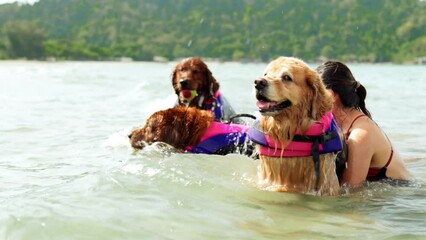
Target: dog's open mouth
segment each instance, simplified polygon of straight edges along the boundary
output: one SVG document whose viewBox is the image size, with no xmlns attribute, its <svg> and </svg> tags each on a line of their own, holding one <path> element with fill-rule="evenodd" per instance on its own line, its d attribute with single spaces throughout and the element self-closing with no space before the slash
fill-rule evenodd
<svg viewBox="0 0 426 240">
<path fill-rule="evenodd" d="M 186 104 L 192 101 L 198 94 L 197 95 L 197 90 L 188 90 L 184 89 L 186 90 L 181 90 L 180 94 L 179 94 L 182 101 L 182 102 Z"/>
<path fill-rule="evenodd" d="M 270 113 L 278 111 L 286 108 L 290 106 L 291 106 L 291 102 L 288 100 L 281 102 L 272 101 L 260 94 L 257 94 L 256 96 L 257 100 L 256 104 L 259 109 L 259 112 L 262 113 Z"/>
</svg>

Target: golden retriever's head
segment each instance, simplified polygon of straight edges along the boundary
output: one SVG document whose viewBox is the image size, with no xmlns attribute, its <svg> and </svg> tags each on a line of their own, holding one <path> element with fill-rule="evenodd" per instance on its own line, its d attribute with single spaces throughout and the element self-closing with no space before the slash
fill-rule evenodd
<svg viewBox="0 0 426 240">
<path fill-rule="evenodd" d="M 319 120 L 328 111 L 332 110 L 332 101 L 330 95 L 326 90 L 317 72 L 309 67 L 306 63 L 299 59 L 291 57 L 279 57 L 268 65 L 262 77 L 255 80 L 254 84 L 255 94 L 259 111 L 270 124 L 277 125 L 287 122 L 291 129 L 283 129 L 291 134 L 296 130 L 303 131 L 307 129 L 313 121 Z M 274 126 L 266 126 L 266 128 L 270 128 Z"/>
<path fill-rule="evenodd" d="M 203 100 L 214 98 L 215 94 L 219 88 L 219 84 L 213 76 L 207 65 L 200 58 L 194 57 L 184 59 L 176 65 L 172 75 L 172 84 L 176 94 L 178 95 L 178 99 L 179 105 L 184 106 L 199 107 Z"/>
</svg>

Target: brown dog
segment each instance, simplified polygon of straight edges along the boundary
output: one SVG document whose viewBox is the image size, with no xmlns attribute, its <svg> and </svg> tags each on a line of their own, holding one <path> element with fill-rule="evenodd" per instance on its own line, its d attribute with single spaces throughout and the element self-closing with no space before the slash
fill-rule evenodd
<svg viewBox="0 0 426 240">
<path fill-rule="evenodd" d="M 322 129 L 324 116 L 332 117 L 331 113 L 332 107 L 332 98 L 325 88 L 318 74 L 300 59 L 288 57 L 281 57 L 269 63 L 262 77 L 255 80 L 255 93 L 258 107 L 262 117 L 258 128 L 261 132 L 276 142 L 264 151 L 260 151 L 260 166 L 258 174 L 259 181 L 263 187 L 269 190 L 326 195 L 335 195 L 339 193 L 339 184 L 335 169 L 336 152 L 323 153 L 318 156 L 319 150 L 314 154 L 314 146 L 321 148 L 321 144 L 331 139 L 337 140 L 341 144 L 338 134 L 326 134 L 326 129 Z M 294 145 L 302 145 L 306 143 L 312 146 L 312 154 L 306 154 L 302 156 L 295 156 Z M 320 129 L 318 136 L 308 136 L 308 132 L 315 127 Z M 296 136 L 299 141 L 306 141 L 302 144 L 296 142 Z M 317 161 L 313 156 L 317 155 Z M 311 151 L 310 146 L 307 153 Z"/>
<path fill-rule="evenodd" d="M 175 92 L 178 98 L 176 105 L 179 106 L 195 107 L 199 109 L 212 111 L 216 119 L 221 120 L 227 120 L 236 113 L 224 96 L 222 96 L 219 90 L 220 86 L 219 82 L 215 78 L 205 62 L 203 62 L 199 57 L 192 57 L 181 60 L 174 68 L 172 76 L 172 84 Z"/>
<path fill-rule="evenodd" d="M 130 142 L 133 148 L 141 149 L 150 144 L 156 142 L 161 142 L 166 143 L 181 151 L 185 151 L 197 153 L 225 155 L 231 153 L 238 153 L 253 157 L 253 148 L 247 134 L 249 127 L 245 125 L 221 122 L 215 121 L 212 112 L 191 107 L 183 107 L 179 106 L 174 108 L 158 111 L 151 115 L 146 121 L 145 125 L 141 128 L 134 130 L 130 136 Z"/>
<path fill-rule="evenodd" d="M 212 113 L 208 111 L 199 110 L 195 108 L 179 107 L 163 110 L 154 113 L 146 120 L 146 124 L 142 128 L 134 130 L 130 136 L 130 141 L 133 148 L 140 149 L 144 148 L 146 144 L 150 144 L 156 142 L 163 142 L 182 150 L 187 146 L 193 146 L 200 142 L 201 138 L 204 134 L 209 126 L 214 121 L 214 117 Z"/>
</svg>

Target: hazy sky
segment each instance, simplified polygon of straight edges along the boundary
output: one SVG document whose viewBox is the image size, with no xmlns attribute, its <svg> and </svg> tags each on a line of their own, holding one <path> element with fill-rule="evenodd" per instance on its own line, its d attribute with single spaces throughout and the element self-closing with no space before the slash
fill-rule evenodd
<svg viewBox="0 0 426 240">
<path fill-rule="evenodd" d="M 33 3 L 38 1 L 40 0 L 0 0 L 0 4 L 9 3 L 17 2 L 26 3 Z"/>
</svg>

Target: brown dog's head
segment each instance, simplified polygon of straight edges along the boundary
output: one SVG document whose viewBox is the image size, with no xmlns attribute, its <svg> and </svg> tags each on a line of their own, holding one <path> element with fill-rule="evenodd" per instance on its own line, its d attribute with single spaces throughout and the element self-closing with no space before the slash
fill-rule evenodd
<svg viewBox="0 0 426 240">
<path fill-rule="evenodd" d="M 144 148 L 146 144 L 150 144 L 156 142 L 161 142 L 166 143 L 178 149 L 182 150 L 187 146 L 192 146 L 198 143 L 208 127 L 214 120 L 213 114 L 211 112 L 194 108 L 180 107 L 176 107 L 156 112 L 149 117 L 146 121 L 146 123 L 142 128 L 134 130 L 129 137 L 132 147 L 139 149 Z"/>
<path fill-rule="evenodd" d="M 219 88 L 219 84 L 213 76 L 207 65 L 199 58 L 194 57 L 184 59 L 176 65 L 172 75 L 172 84 L 175 91 L 178 97 L 178 102 L 180 106 L 185 106 L 196 107 L 201 108 L 204 101 L 214 98 L 215 94 Z"/>
<path fill-rule="evenodd" d="M 263 117 L 262 127 L 267 133 L 269 130 L 271 135 L 277 138 L 284 139 L 292 135 L 297 131 L 305 132 L 314 121 L 320 120 L 324 114 L 332 109 L 332 99 L 323 84 L 318 73 L 309 67 L 306 63 L 299 59 L 290 57 L 279 57 L 268 65 L 262 77 L 255 80 L 254 85 L 256 99 L 259 110 Z"/>
</svg>

